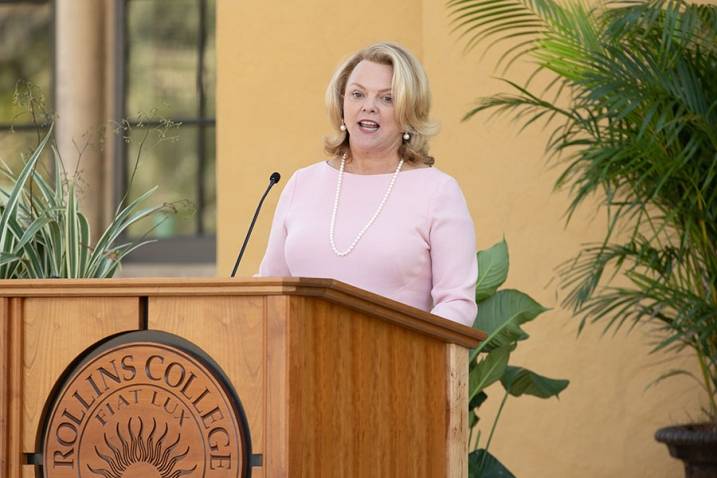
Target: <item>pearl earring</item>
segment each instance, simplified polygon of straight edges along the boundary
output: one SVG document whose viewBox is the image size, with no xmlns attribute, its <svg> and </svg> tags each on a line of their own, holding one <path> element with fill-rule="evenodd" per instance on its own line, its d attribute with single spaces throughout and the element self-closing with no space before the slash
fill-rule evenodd
<svg viewBox="0 0 717 478">
<path fill-rule="evenodd" d="M 340 127 L 339 127 L 342 132 L 345 132 L 347 128 L 346 127 L 346 126 L 342 120 L 341 126 L 340 124 Z"/>
<path fill-rule="evenodd" d="M 409 141 L 411 136 L 409 132 L 404 132 L 403 136 L 402 136 L 404 141 Z"/>
</svg>

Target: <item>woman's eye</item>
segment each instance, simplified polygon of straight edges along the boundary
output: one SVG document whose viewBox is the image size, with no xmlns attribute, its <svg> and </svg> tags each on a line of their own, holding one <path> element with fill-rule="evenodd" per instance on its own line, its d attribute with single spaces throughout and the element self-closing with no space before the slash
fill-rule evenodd
<svg viewBox="0 0 717 478">
<path fill-rule="evenodd" d="M 351 96 L 354 98 L 360 98 L 364 95 L 359 91 L 355 90 L 351 92 Z"/>
<path fill-rule="evenodd" d="M 381 99 L 387 104 L 391 104 L 393 102 L 393 98 L 390 96 L 385 96 Z"/>
</svg>

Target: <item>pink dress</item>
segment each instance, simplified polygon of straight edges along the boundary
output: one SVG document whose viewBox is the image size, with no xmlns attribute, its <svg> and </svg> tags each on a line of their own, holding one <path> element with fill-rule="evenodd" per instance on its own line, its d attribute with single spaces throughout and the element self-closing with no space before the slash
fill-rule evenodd
<svg viewBox="0 0 717 478">
<path fill-rule="evenodd" d="M 287 183 L 278 202 L 266 251 L 259 272 L 259 276 L 291 276 L 333 278 L 466 325 L 471 326 L 476 314 L 475 291 L 477 268 L 474 228 L 464 197 L 456 181 L 450 176 L 435 168 L 419 168 L 400 172 L 383 210 L 348 256 L 339 257 L 333 252 L 329 239 L 329 228 L 339 172 L 326 162 L 320 162 L 295 172 Z M 341 195 L 336 218 L 335 237 L 337 250 L 342 251 L 348 247 L 376 210 L 390 182 L 392 174 L 365 175 L 344 173 Z"/>
</svg>

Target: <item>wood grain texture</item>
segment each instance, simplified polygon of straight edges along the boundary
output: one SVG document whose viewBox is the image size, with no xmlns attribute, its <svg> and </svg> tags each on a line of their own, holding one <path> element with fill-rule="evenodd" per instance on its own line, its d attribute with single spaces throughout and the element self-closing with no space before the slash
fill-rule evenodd
<svg viewBox="0 0 717 478">
<path fill-rule="evenodd" d="M 446 344 L 447 364 L 447 380 L 446 385 L 448 422 L 447 427 L 446 452 L 447 461 L 446 466 L 446 477 L 468 478 L 468 464 L 467 460 L 468 448 L 468 362 L 469 350 L 453 344 Z"/>
<path fill-rule="evenodd" d="M 0 297 L 92 297 L 99 296 L 106 297 L 169 296 L 173 297 L 192 296 L 243 296 L 288 295 L 308 297 L 320 297 L 330 301 L 449 342 L 473 348 L 486 336 L 482 332 L 421 310 L 331 279 L 289 277 L 285 278 L 258 278 L 238 280 L 222 279 L 199 279 L 153 278 L 98 280 L 87 279 L 77 280 L 60 279 L 52 280 L 0 280 Z"/>
<path fill-rule="evenodd" d="M 415 309 L 332 280 L 291 278 L 238 281 L 155 279 L 107 281 L 37 281 L 16 285 L 10 293 L 0 284 L 0 326 L 0 348 L 0 371 L 9 370 L 0 379 L 0 407 L 7 420 L 0 419 L 0 458 L 6 460 L 0 473 L 9 477 L 29 476 L 33 467 L 21 464 L 22 452 L 34 452 L 39 419 L 51 388 L 68 365 L 85 349 L 105 336 L 138 328 L 140 296 L 149 296 L 149 328 L 175 333 L 202 348 L 224 371 L 240 396 L 250 429 L 253 454 L 263 454 L 264 466 L 253 469 L 255 478 L 274 477 L 465 477 L 467 420 L 467 350 L 460 345 L 475 345 L 484 334 Z"/>
<path fill-rule="evenodd" d="M 138 324 L 138 298 L 118 298 L 89 297 L 87 298 L 25 298 L 22 312 L 23 324 L 23 375 L 24 387 L 22 395 L 23 411 L 22 452 L 35 452 L 37 431 L 43 410 L 52 388 L 71 362 L 92 344 L 108 336 L 124 331 L 135 330 Z"/>
<path fill-rule="evenodd" d="M 23 388 L 22 355 L 24 341 L 23 332 L 23 299 L 10 299 L 8 310 L 9 314 L 8 343 L 9 354 L 8 393 L 7 464 L 8 477 L 19 475 L 22 467 L 22 443 L 21 438 L 25 425 L 22 419 L 23 402 L 22 398 Z"/>
<path fill-rule="evenodd" d="M 264 352 L 264 297 L 149 297 L 149 328 L 168 332 L 178 335 L 195 344 L 207 353 L 226 374 L 234 387 L 240 399 L 249 424 L 253 453 L 263 453 L 264 407 L 264 372 L 263 368 Z"/>
<path fill-rule="evenodd" d="M 291 302 L 289 297 L 266 297 L 266 315 L 264 319 L 266 326 L 266 417 L 265 421 L 266 425 L 264 464 L 263 468 L 267 477 L 284 477 L 288 476 L 289 465 L 288 461 L 289 443 L 288 411 L 289 406 L 288 379 L 288 342 L 289 332 L 288 328 Z"/>
<path fill-rule="evenodd" d="M 321 300 L 305 298 L 291 298 L 296 304 L 296 312 L 292 311 L 289 326 L 289 428 L 290 444 L 288 477 L 389 477 L 434 478 L 446 476 L 446 361 L 445 344 L 433 338 Z"/>
<path fill-rule="evenodd" d="M 8 455 L 9 399 L 9 388 L 10 364 L 9 338 L 10 330 L 9 323 L 10 317 L 9 306 L 10 300 L 7 298 L 0 298 L 0 472 L 3 476 L 7 475 Z"/>
<path fill-rule="evenodd" d="M 9 477 L 35 478 L 35 467 L 31 465 L 23 465 L 21 442 L 22 414 L 22 404 L 21 400 L 22 388 L 22 299 L 15 299 L 3 298 L 0 302 L 0 476 Z"/>
</svg>

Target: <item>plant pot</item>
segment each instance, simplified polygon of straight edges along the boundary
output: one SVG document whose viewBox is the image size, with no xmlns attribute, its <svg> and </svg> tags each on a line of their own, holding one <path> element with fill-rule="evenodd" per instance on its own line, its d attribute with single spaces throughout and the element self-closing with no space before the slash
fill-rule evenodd
<svg viewBox="0 0 717 478">
<path fill-rule="evenodd" d="M 662 428 L 657 431 L 655 435 L 656 440 L 667 445 L 671 456 L 682 460 L 685 465 L 685 478 L 717 478 L 717 425 L 709 423 L 673 426 Z"/>
</svg>

